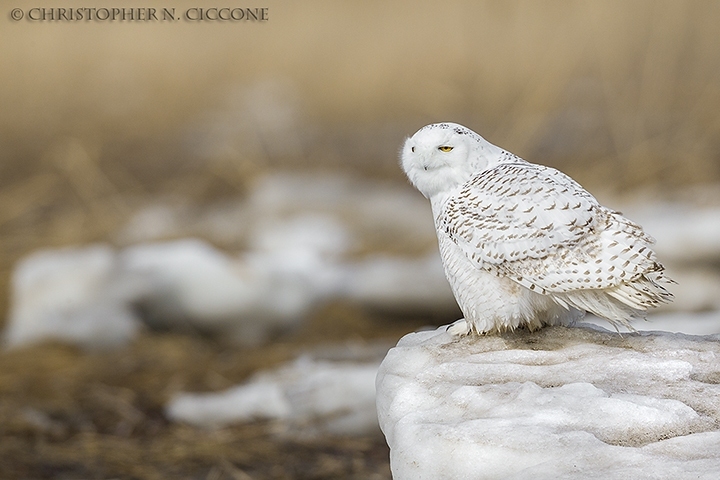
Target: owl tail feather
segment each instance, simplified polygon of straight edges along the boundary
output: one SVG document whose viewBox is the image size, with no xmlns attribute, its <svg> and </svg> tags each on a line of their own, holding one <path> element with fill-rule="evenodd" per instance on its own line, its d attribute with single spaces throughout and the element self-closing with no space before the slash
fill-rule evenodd
<svg viewBox="0 0 720 480">
<path fill-rule="evenodd" d="M 635 331 L 630 322 L 633 320 L 644 318 L 646 311 L 633 308 L 621 301 L 611 296 L 607 292 L 600 290 L 576 290 L 576 291 L 553 295 L 559 303 L 592 313 L 599 317 L 606 319 L 618 330 L 621 325 L 629 330 Z"/>
<path fill-rule="evenodd" d="M 635 331 L 630 322 L 639 319 L 644 319 L 648 309 L 672 300 L 672 294 L 655 281 L 665 278 L 651 278 L 653 275 L 642 275 L 632 281 L 605 290 L 577 290 L 569 292 L 552 294 L 556 302 L 566 307 L 571 306 L 594 314 L 607 320 L 617 329 L 621 325 L 631 331 Z"/>
</svg>

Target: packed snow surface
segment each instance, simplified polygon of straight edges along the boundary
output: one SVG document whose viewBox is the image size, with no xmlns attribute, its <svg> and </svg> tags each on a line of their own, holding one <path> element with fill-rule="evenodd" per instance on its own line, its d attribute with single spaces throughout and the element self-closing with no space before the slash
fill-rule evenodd
<svg viewBox="0 0 720 480">
<path fill-rule="evenodd" d="M 594 327 L 550 327 L 536 332 L 518 331 L 503 335 L 454 337 L 445 328 L 406 335 L 386 356 L 377 375 L 377 406 L 380 425 L 391 449 L 391 465 L 394 479 L 661 479 L 717 479 L 720 466 L 720 336 L 697 337 L 665 333 L 616 334 Z"/>
</svg>

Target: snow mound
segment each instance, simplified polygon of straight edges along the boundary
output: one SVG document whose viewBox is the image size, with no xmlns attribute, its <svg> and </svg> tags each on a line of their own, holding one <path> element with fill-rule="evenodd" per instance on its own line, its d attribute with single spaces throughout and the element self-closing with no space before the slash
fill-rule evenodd
<svg viewBox="0 0 720 480">
<path fill-rule="evenodd" d="M 5 335 L 8 345 L 17 346 L 53 339 L 91 348 L 125 344 L 132 339 L 143 322 L 152 328 L 216 334 L 242 345 L 254 345 L 267 341 L 274 333 L 295 327 L 319 304 L 332 298 L 345 298 L 373 308 L 380 306 L 389 310 L 433 311 L 454 308 L 454 302 L 437 255 L 419 259 L 399 259 L 392 257 L 375 257 L 350 263 L 341 258 L 348 242 L 347 232 L 332 219 L 317 215 L 303 215 L 280 221 L 269 221 L 257 229 L 248 250 L 234 257 L 199 239 L 188 239 L 140 244 L 117 250 L 105 245 L 41 251 L 20 260 L 13 273 L 11 306 Z"/>
<path fill-rule="evenodd" d="M 118 279 L 118 266 L 114 252 L 111 247 L 104 245 L 94 245 L 88 247 L 38 251 L 19 262 L 12 274 L 11 306 L 5 336 L 5 343 L 11 347 L 51 339 L 63 341 L 86 347 L 101 348 L 122 345 L 135 335 L 141 323 L 130 307 L 128 299 L 133 297 L 135 291 L 131 278 Z"/>
<path fill-rule="evenodd" d="M 377 406 L 380 425 L 391 448 L 391 463 L 394 479 L 509 479 L 606 478 L 716 478 L 720 465 L 720 336 L 700 337 L 663 333 L 617 334 L 584 325 L 576 328 L 552 327 L 532 333 L 520 331 L 507 335 L 457 338 L 447 333 L 445 328 L 406 335 L 384 359 L 377 376 Z"/>
<path fill-rule="evenodd" d="M 177 396 L 167 405 L 166 412 L 170 419 L 205 427 L 217 427 L 228 424 L 256 419 L 272 419 L 282 421 L 290 428 L 304 433 L 319 432 L 348 435 L 363 434 L 377 430 L 374 384 L 378 366 L 377 362 L 354 363 L 316 360 L 308 357 L 302 357 L 294 362 L 274 370 L 257 374 L 245 384 L 217 393 L 198 394 L 184 393 Z"/>
<path fill-rule="evenodd" d="M 144 318 L 154 326 L 169 327 L 172 323 L 192 325 L 200 329 L 222 328 L 224 323 L 231 323 L 252 308 L 260 291 L 260 287 L 254 283 L 252 273 L 235 264 L 231 258 L 202 241 L 193 239 L 137 245 L 126 249 L 118 255 L 124 271 L 143 279 L 144 287 L 136 302 L 140 305 Z"/>
<path fill-rule="evenodd" d="M 140 304 L 145 320 L 159 327 L 174 328 L 184 325 L 188 328 L 226 335 L 241 344 L 250 345 L 264 342 L 273 331 L 291 327 L 299 323 L 316 302 L 330 293 L 335 277 L 335 269 L 325 261 L 325 257 L 306 244 L 287 249 L 249 251 L 238 258 L 232 257 L 199 240 L 187 239 L 170 242 L 139 245 L 125 249 L 120 255 L 125 271 L 144 279 L 145 288 L 135 303 Z"/>
<path fill-rule="evenodd" d="M 133 338 L 143 323 L 155 328 L 218 334 L 245 346 L 265 342 L 274 332 L 297 326 L 316 304 L 341 288 L 341 269 L 333 258 L 343 248 L 344 230 L 331 221 L 320 218 L 299 217 L 258 230 L 258 239 L 252 249 L 233 257 L 197 238 L 135 245 L 118 251 L 109 246 L 99 245 L 36 252 L 20 261 L 13 272 L 11 304 L 4 340 L 10 346 L 18 346 L 52 339 L 90 348 L 123 345 Z"/>
</svg>

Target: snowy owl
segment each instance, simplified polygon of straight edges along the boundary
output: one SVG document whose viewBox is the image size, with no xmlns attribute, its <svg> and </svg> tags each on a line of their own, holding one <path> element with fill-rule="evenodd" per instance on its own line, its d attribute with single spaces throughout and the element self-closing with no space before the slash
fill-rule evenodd
<svg viewBox="0 0 720 480">
<path fill-rule="evenodd" d="M 410 181 L 431 203 L 444 270 L 465 319 L 453 325 L 453 333 L 482 333 L 511 330 L 524 326 L 532 330 L 547 325 L 570 324 L 589 312 L 606 319 L 616 328 L 621 325 L 632 330 L 630 320 L 643 317 L 649 308 L 671 300 L 672 296 L 661 284 L 670 282 L 650 246 L 654 241 L 641 227 L 614 211 L 600 205 L 594 197 L 568 176 L 550 167 L 530 163 L 490 143 L 473 131 L 453 122 L 427 125 L 407 139 L 401 152 L 401 164 Z"/>
</svg>

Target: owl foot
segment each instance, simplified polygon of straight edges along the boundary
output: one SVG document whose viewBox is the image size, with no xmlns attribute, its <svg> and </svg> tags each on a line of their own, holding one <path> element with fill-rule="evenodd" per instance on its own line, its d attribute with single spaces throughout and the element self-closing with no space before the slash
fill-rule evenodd
<svg viewBox="0 0 720 480">
<path fill-rule="evenodd" d="M 470 325 L 464 318 L 458 320 L 447 326 L 446 330 L 450 335 L 455 336 L 462 337 L 467 335 L 471 333 Z"/>
</svg>

